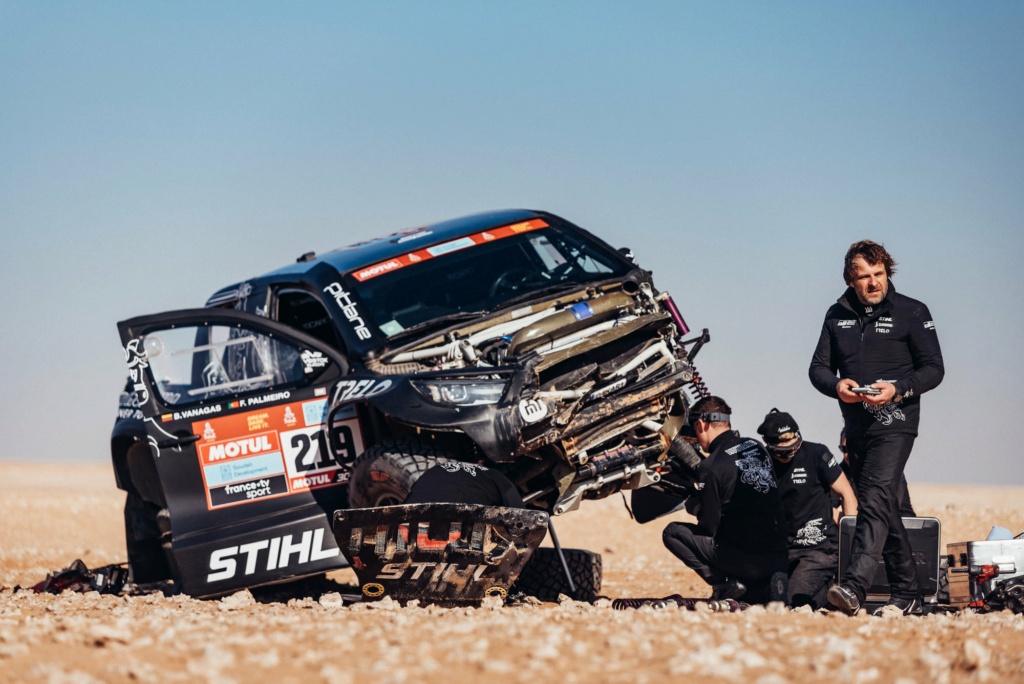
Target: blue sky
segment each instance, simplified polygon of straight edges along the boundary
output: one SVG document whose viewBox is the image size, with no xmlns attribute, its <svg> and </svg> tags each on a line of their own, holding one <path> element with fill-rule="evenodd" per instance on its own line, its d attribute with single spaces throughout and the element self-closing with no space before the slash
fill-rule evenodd
<svg viewBox="0 0 1024 684">
<path fill-rule="evenodd" d="M 691 326 L 713 334 L 697 362 L 711 389 L 734 405 L 739 429 L 750 434 L 772 406 L 792 412 L 809 440 L 834 444 L 841 424 L 836 404 L 813 391 L 805 374 L 825 310 L 842 293 L 841 260 L 848 244 L 864 237 L 885 243 L 900 264 L 895 287 L 930 305 L 948 366 L 944 384 L 923 399 L 922 432 L 908 466 L 909 480 L 1022 485 L 1024 468 L 1014 431 L 1020 412 L 1024 226 L 1024 6 L 1019 3 L 488 3 L 91 3 L 0 2 L 0 280 L 6 297 L 0 332 L 0 459 L 103 461 L 125 367 L 115 322 L 136 315 L 200 305 L 217 288 L 284 265 L 308 250 L 323 251 L 368 237 L 488 209 L 519 207 L 551 210 L 619 245 L 630 245 L 661 288 L 672 292 Z"/>
</svg>

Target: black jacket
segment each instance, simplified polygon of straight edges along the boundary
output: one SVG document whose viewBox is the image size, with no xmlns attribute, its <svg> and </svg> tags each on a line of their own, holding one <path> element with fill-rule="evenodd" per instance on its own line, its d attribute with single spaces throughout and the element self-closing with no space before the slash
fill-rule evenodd
<svg viewBox="0 0 1024 684">
<path fill-rule="evenodd" d="M 787 531 L 781 500 L 768 454 L 757 441 L 737 436 L 728 430 L 710 444 L 710 454 L 700 465 L 699 509 L 697 513 L 699 532 L 714 537 L 716 544 L 724 544 L 743 552 L 762 554 L 787 551 Z"/>
<path fill-rule="evenodd" d="M 897 293 L 890 280 L 887 294 L 878 306 L 866 307 L 860 303 L 853 289 L 849 288 L 827 312 L 809 371 L 811 383 L 823 394 L 838 399 L 835 387 L 839 379 L 850 378 L 863 386 L 882 381 L 892 382 L 897 390 L 894 400 L 881 406 L 869 406 L 862 402 L 840 404 L 848 435 L 854 437 L 887 433 L 918 433 L 920 395 L 938 386 L 944 375 L 943 360 L 932 317 L 923 303 Z"/>
</svg>

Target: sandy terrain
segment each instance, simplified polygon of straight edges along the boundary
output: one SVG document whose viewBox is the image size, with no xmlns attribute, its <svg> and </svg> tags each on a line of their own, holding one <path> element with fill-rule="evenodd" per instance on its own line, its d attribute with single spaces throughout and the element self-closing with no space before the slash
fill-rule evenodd
<svg viewBox="0 0 1024 684">
<path fill-rule="evenodd" d="M 0 682 L 255 681 L 293 682 L 548 681 L 581 682 L 725 681 L 770 684 L 785 682 L 899 682 L 1021 681 L 1024 664 L 1024 616 L 959 614 L 911 618 L 878 618 L 758 608 L 735 614 L 665 610 L 620 611 L 570 602 L 513 608 L 487 607 L 476 609 L 400 608 L 392 603 L 342 605 L 338 594 L 279 603 L 257 603 L 248 592 L 208 602 L 182 597 L 114 597 L 95 594 L 37 595 L 8 588 L 33 583 L 80 556 L 90 567 L 123 560 L 122 497 L 107 466 L 0 462 L 0 588 L 0 666 Z M 619 496 L 585 506 L 557 521 L 562 544 L 603 552 L 606 596 L 708 595 L 708 588 L 661 547 L 662 520 L 641 527 L 630 520 Z M 910 486 L 917 512 L 941 518 L 944 542 L 984 538 L 994 523 L 1018 532 L 1024 527 L 1024 488 Z M 331 575 L 340 584 L 354 583 L 354 574 L 344 571 Z"/>
</svg>

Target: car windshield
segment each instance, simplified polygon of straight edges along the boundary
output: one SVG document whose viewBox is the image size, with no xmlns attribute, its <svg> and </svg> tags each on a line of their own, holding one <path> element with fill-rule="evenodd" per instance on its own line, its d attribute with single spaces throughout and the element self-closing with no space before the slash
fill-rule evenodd
<svg viewBox="0 0 1024 684">
<path fill-rule="evenodd" d="M 540 220 L 494 229 L 421 250 L 354 272 L 350 276 L 376 327 L 388 338 L 428 321 L 462 312 L 486 312 L 519 299 L 529 299 L 528 295 L 625 275 L 631 268 L 616 255 L 582 235 L 553 227 Z"/>
</svg>

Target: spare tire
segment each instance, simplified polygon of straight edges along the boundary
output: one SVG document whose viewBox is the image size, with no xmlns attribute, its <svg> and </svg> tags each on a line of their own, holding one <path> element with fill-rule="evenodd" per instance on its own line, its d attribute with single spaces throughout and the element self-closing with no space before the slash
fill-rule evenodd
<svg viewBox="0 0 1024 684">
<path fill-rule="evenodd" d="M 544 601 L 557 601 L 560 593 L 581 601 L 593 602 L 599 596 L 602 580 L 602 559 L 600 554 L 580 549 L 562 549 L 576 590 L 574 594 L 571 590 L 556 549 L 544 547 L 535 550 L 532 558 L 528 561 L 514 587 L 514 591 L 519 591 Z"/>
<path fill-rule="evenodd" d="M 446 451 L 426 442 L 411 438 L 383 440 L 367 449 L 354 460 L 349 486 L 349 500 L 351 508 L 364 508 L 402 504 L 408 496 L 413 484 L 424 472 L 438 463 L 456 460 Z"/>
</svg>

